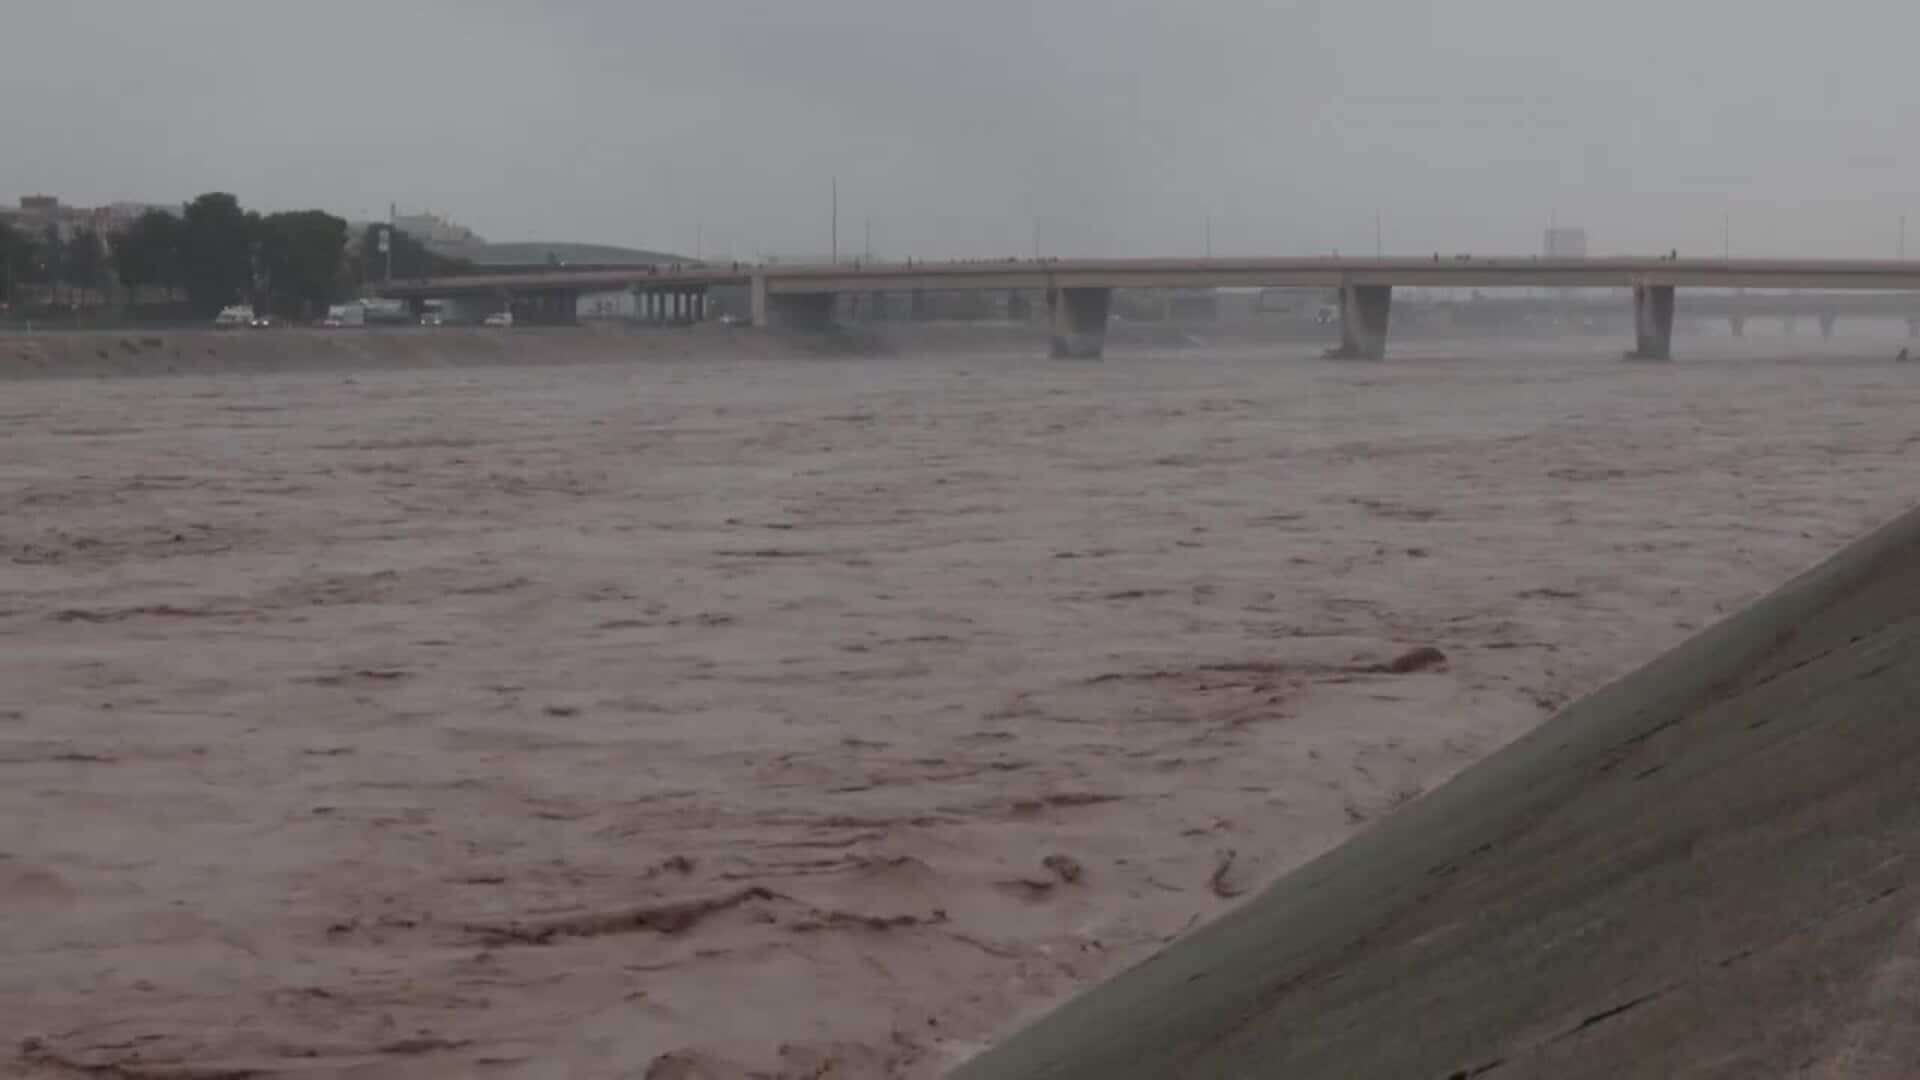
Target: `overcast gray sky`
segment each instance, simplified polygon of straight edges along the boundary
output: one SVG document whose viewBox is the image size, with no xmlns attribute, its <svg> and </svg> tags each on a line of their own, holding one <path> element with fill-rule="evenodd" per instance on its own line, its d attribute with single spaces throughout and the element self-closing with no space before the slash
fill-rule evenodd
<svg viewBox="0 0 1920 1080">
<path fill-rule="evenodd" d="M 1920 7 L 1909 0 L 1589 0 L 945 0 L 0 0 L 0 198 L 45 191 L 82 204 L 123 199 L 173 201 L 221 188 L 264 210 L 317 206 L 352 216 L 380 216 L 389 202 L 443 211 L 496 240 L 579 240 L 690 250 L 699 223 L 707 254 L 815 253 L 827 248 L 830 178 L 839 176 L 843 250 L 862 247 L 868 220 L 884 254 L 984 256 L 1030 252 L 1037 218 L 1043 249 L 1056 254 L 1187 254 L 1201 250 L 1209 216 L 1219 253 L 1371 252 L 1377 212 L 1392 251 L 1533 251 L 1549 218 L 1589 228 L 1596 250 L 1717 252 L 1729 217 L 1734 253 L 1893 254 L 1898 217 L 1911 210 L 1920 251 L 1920 66 L 1913 62 Z"/>
</svg>

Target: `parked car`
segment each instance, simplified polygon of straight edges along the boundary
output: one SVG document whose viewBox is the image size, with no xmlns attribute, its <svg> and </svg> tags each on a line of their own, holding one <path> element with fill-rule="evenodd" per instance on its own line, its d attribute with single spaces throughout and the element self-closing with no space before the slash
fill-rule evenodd
<svg viewBox="0 0 1920 1080">
<path fill-rule="evenodd" d="M 514 324 L 514 318 L 512 312 L 499 312 L 486 316 L 483 322 L 483 326 L 491 328 L 511 328 Z"/>
<path fill-rule="evenodd" d="M 275 319 L 268 315 L 257 315 L 248 323 L 251 328 L 262 329 L 271 328 L 276 325 Z"/>
<path fill-rule="evenodd" d="M 437 312 L 427 312 L 420 317 L 419 324 L 424 327 L 439 327 L 444 325 L 444 320 L 442 315 Z"/>
</svg>

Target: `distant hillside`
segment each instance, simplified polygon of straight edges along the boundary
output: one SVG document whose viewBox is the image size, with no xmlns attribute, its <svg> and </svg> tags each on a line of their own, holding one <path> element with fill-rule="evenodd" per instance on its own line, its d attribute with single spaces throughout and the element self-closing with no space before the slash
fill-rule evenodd
<svg viewBox="0 0 1920 1080">
<path fill-rule="evenodd" d="M 695 261 L 682 255 L 595 244 L 567 243 L 522 242 L 518 243 L 490 243 L 478 249 L 462 249 L 461 256 L 481 265 L 543 265 L 556 258 L 563 263 L 587 265 L 644 265 Z"/>
</svg>

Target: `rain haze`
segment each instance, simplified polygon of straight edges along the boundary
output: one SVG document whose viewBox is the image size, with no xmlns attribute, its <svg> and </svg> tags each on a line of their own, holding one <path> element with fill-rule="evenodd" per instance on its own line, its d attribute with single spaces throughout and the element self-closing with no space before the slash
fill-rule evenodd
<svg viewBox="0 0 1920 1080">
<path fill-rule="evenodd" d="M 1745 0 L 947 0 L 0 0 L 0 1079 L 249 1077 L 462 1080 L 1161 1080 L 1164 1076 L 1445 1077 L 1920 1076 L 1920 724 L 1920 441 L 1920 259 L 1905 257 L 1920 156 L 1912 0 L 1771 5 Z"/>
<path fill-rule="evenodd" d="M 807 3 L 434 0 L 300 4 L 238 0 L 9 4 L 0 45 L 0 90 L 11 102 L 0 190 L 57 193 L 71 203 L 184 200 L 206 190 L 233 190 L 251 205 L 381 217 L 389 204 L 442 211 L 496 240 L 570 240 L 680 250 L 700 242 L 718 254 L 820 252 L 827 246 L 830 183 L 839 177 L 843 246 L 893 255 L 985 257 L 1043 253 L 1126 256 L 1198 253 L 1210 218 L 1219 253 L 1372 252 L 1378 215 L 1390 251 L 1532 251 L 1547 221 L 1585 226 L 1597 252 L 1719 251 L 1729 232 L 1735 254 L 1890 255 L 1920 143 L 1907 43 L 1920 29 L 1920 8 L 1887 0 L 1757 9 L 1732 0 L 1609 3 L 1212 2 L 811 0 Z"/>
</svg>

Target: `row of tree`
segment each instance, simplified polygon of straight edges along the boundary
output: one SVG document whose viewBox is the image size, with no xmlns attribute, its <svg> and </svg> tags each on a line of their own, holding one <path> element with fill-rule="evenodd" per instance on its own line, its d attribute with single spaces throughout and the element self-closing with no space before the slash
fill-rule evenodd
<svg viewBox="0 0 1920 1080">
<path fill-rule="evenodd" d="M 245 210 L 231 193 L 208 193 L 187 204 L 179 215 L 151 209 L 122 230 L 104 237 L 82 229 L 64 237 L 54 226 L 38 237 L 0 223 L 0 301 L 10 300 L 20 284 L 105 291 L 109 270 L 130 300 L 144 290 L 160 289 L 183 294 L 195 315 L 211 316 L 226 306 L 243 302 L 291 318 L 311 318 L 368 281 L 458 272 L 464 264 L 435 255 L 406 233 L 394 231 L 386 251 L 379 242 L 386 226 L 370 226 L 354 244 L 346 220 L 318 210 L 263 214 Z"/>
<path fill-rule="evenodd" d="M 101 236 L 85 229 L 65 238 L 57 229 L 50 229 L 42 236 L 35 236 L 0 223 L 0 302 L 8 302 L 19 285 L 42 285 L 55 289 L 63 285 L 70 289 L 98 290 L 106 284 L 107 254 Z"/>
</svg>

